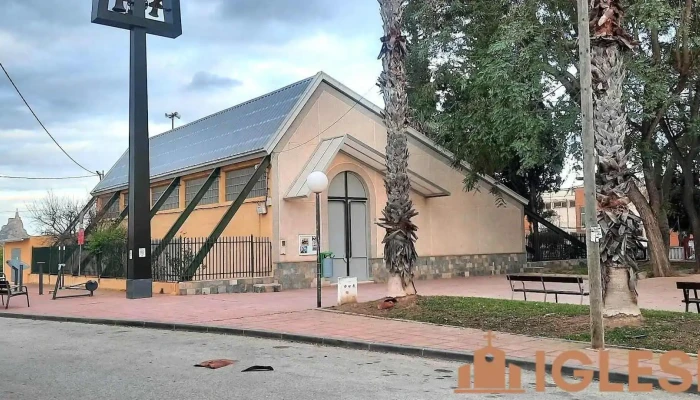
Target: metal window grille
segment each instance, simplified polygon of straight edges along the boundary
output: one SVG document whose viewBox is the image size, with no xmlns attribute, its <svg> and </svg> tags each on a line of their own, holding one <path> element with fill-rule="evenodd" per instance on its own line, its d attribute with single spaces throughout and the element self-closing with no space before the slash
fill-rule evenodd
<svg viewBox="0 0 700 400">
<path fill-rule="evenodd" d="M 161 207 L 160 211 L 164 210 L 177 209 L 179 208 L 179 190 L 180 186 L 178 184 L 174 189 L 170 195 Z M 168 186 L 166 185 L 152 188 L 152 197 L 151 206 L 155 205 L 155 204 L 163 193 L 164 193 Z"/>
<path fill-rule="evenodd" d="M 255 166 L 226 172 L 226 201 L 234 201 L 241 192 L 244 187 L 255 171 Z M 267 171 L 264 171 L 260 178 L 246 198 L 251 198 L 265 196 L 267 195 Z"/>
<path fill-rule="evenodd" d="M 117 200 L 107 209 L 104 215 L 104 218 L 110 219 L 118 217 L 120 213 L 120 209 L 119 201 Z M 107 196 L 102 199 L 102 205 L 106 205 L 109 200 L 110 200 L 111 196 Z"/>
<path fill-rule="evenodd" d="M 215 204 L 219 202 L 219 178 L 217 177 L 202 198 L 198 205 Z M 189 180 L 185 182 L 186 190 L 186 204 L 189 204 L 195 196 L 199 189 L 203 186 L 207 179 L 206 177 Z"/>
</svg>

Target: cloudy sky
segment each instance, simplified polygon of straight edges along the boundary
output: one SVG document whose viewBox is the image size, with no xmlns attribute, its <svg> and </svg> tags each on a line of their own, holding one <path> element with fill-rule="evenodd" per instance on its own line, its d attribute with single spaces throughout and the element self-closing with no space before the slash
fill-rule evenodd
<svg viewBox="0 0 700 400">
<path fill-rule="evenodd" d="M 177 110 L 183 117 L 175 124 L 183 124 L 216 112 L 323 70 L 377 104 L 382 104 L 374 85 L 382 65 L 377 60 L 381 23 L 376 0 L 182 0 L 183 35 L 175 40 L 149 36 L 148 51 L 150 135 L 168 130 L 171 122 L 163 115 Z M 62 146 L 79 162 L 90 170 L 108 170 L 128 146 L 128 31 L 90 23 L 91 0 L 3 0 L 0 15 L 0 60 L 41 120 Z M 0 174 L 36 177 L 73 176 L 86 174 L 63 154 L 36 122 L 5 77 L 0 74 Z M 36 233 L 26 210 L 50 190 L 57 194 L 87 199 L 98 178 L 54 181 L 19 180 L 0 178 L 0 226 L 18 209 L 30 231 Z"/>
</svg>

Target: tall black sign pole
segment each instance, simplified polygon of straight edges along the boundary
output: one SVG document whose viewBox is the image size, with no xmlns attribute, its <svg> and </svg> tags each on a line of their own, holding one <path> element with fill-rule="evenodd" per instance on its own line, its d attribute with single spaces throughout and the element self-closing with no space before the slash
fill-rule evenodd
<svg viewBox="0 0 700 400">
<path fill-rule="evenodd" d="M 126 298 L 131 299 L 152 297 L 151 244 L 150 213 L 150 179 L 149 156 L 147 66 L 146 34 L 152 34 L 174 38 L 181 34 L 181 29 L 179 0 L 154 0 L 149 3 L 138 0 L 127 2 L 123 0 L 115 0 L 112 8 L 107 0 L 93 0 L 92 22 L 130 30 L 130 72 L 129 95 L 129 186 L 128 243 Z M 147 6 L 151 8 L 150 19 L 145 14 Z M 164 12 L 163 21 L 159 20 L 159 9 Z"/>
<path fill-rule="evenodd" d="M 126 296 L 131 299 L 152 297 L 151 252 L 150 201 L 149 191 L 150 187 L 148 116 L 147 43 L 145 27 L 133 27 L 130 32 L 130 72 L 129 95 L 129 177 L 128 248 Z M 136 0 L 133 4 L 134 15 L 145 15 L 145 7 L 143 2 Z"/>
</svg>

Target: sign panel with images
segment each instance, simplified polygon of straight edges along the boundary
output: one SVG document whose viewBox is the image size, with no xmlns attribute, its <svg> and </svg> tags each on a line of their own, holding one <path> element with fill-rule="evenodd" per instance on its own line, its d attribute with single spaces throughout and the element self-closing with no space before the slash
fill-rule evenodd
<svg viewBox="0 0 700 400">
<path fill-rule="evenodd" d="M 317 242 L 315 235 L 299 235 L 299 255 L 316 255 L 318 250 Z"/>
</svg>

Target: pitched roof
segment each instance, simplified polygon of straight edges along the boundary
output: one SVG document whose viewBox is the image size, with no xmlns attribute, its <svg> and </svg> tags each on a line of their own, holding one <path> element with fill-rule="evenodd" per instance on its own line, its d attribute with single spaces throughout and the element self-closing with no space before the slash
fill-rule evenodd
<svg viewBox="0 0 700 400">
<path fill-rule="evenodd" d="M 214 114 L 150 138 L 150 175 L 151 179 L 252 153 L 263 151 L 295 108 L 300 99 L 315 78 L 310 77 Z M 125 187 L 128 182 L 128 149 L 92 191 L 98 193 Z"/>
<path fill-rule="evenodd" d="M 322 83 L 326 83 L 379 117 L 384 117 L 382 109 L 322 71 L 315 75 L 241 104 L 162 134 L 150 138 L 150 159 L 151 179 L 157 178 L 258 153 L 270 154 L 279 144 L 289 125 L 299 114 L 311 95 Z M 126 187 L 128 182 L 128 149 L 91 193 L 96 194 Z M 413 139 L 440 154 L 448 160 L 453 160 L 454 156 L 422 133 L 408 127 L 407 134 Z M 481 175 L 482 180 L 488 185 L 497 187 L 502 192 L 522 204 L 528 204 L 528 200 L 498 182 L 491 176 Z M 461 167 L 468 170 L 472 167 L 466 162 L 462 162 Z"/>
</svg>

